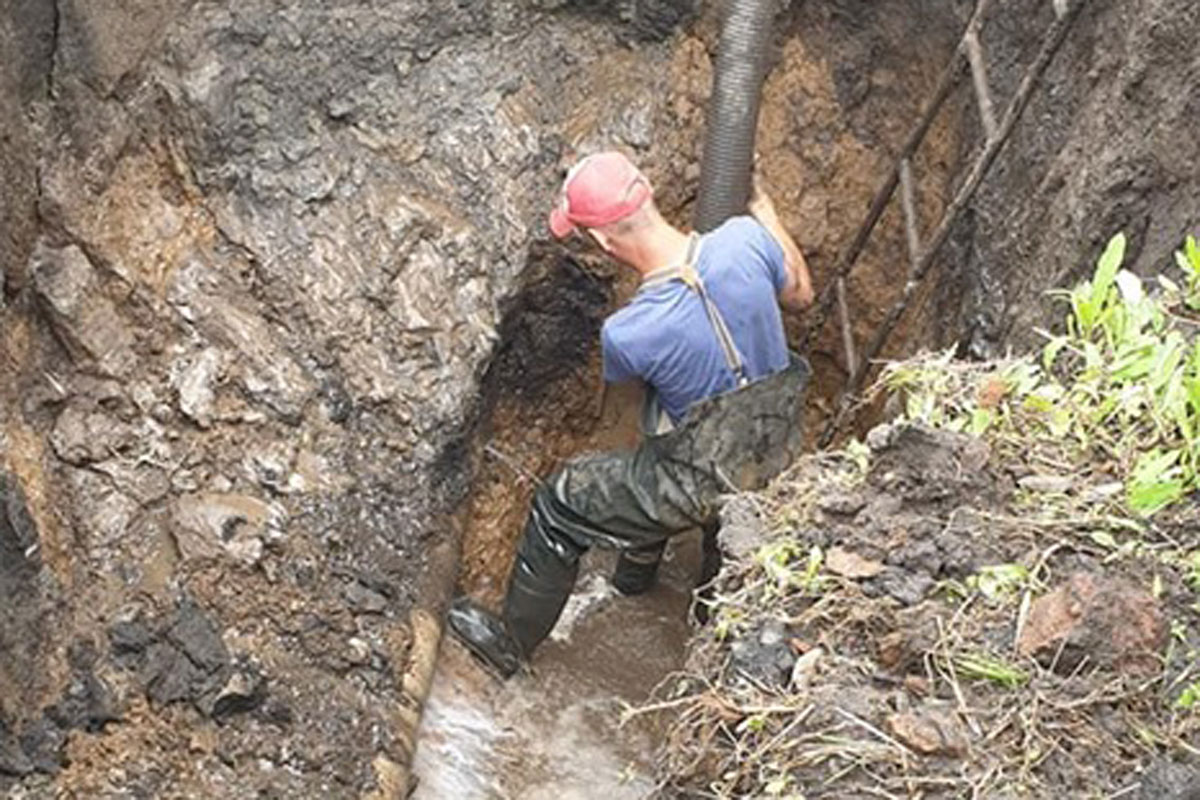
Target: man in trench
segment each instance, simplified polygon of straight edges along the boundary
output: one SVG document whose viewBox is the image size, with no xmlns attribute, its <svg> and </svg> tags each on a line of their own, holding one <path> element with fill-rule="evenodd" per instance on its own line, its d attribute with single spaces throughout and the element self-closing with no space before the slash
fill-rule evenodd
<svg viewBox="0 0 1200 800">
<path fill-rule="evenodd" d="M 811 279 L 801 251 L 781 223 L 771 200 L 757 185 L 746 216 L 734 217 L 707 235 L 688 234 L 669 224 L 656 208 L 648 179 L 622 153 L 606 152 L 584 158 L 568 174 L 550 218 L 551 230 L 558 239 L 582 231 L 608 254 L 643 276 L 635 297 L 604 321 L 601 336 L 605 382 L 642 381 L 646 392 L 641 443 L 633 451 L 589 455 L 571 460 L 537 489 L 511 571 L 502 613 L 497 617 L 467 597 L 456 600 L 449 614 L 449 627 L 474 654 L 505 677 L 512 675 L 553 628 L 573 587 L 581 555 L 593 545 L 620 551 L 612 582 L 623 595 L 641 594 L 653 586 L 667 539 L 696 527 L 713 531 L 722 494 L 759 487 L 789 464 L 800 447 L 800 416 L 809 374 L 807 364 L 787 349 L 780 305 L 802 310 L 813 302 Z"/>
</svg>

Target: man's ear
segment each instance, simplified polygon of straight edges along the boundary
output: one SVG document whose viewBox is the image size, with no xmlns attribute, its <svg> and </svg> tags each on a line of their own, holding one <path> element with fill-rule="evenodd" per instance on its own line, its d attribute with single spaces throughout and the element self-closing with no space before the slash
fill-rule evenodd
<svg viewBox="0 0 1200 800">
<path fill-rule="evenodd" d="M 611 253 L 612 251 L 610 238 L 602 231 L 595 229 L 587 229 L 589 234 L 606 253 Z"/>
</svg>

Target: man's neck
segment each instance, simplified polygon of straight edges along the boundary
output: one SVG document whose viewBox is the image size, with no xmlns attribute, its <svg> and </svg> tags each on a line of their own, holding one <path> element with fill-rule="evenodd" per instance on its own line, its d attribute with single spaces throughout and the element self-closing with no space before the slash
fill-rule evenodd
<svg viewBox="0 0 1200 800">
<path fill-rule="evenodd" d="M 629 265 L 643 276 L 657 269 L 679 263 L 685 257 L 689 241 L 688 235 L 668 223 L 663 222 L 652 232 L 643 238 L 641 244 L 630 256 L 628 260 Z"/>
</svg>

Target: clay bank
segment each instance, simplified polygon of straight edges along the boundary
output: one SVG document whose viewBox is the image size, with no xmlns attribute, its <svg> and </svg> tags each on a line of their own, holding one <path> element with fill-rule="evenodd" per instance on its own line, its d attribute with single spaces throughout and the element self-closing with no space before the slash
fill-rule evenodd
<svg viewBox="0 0 1200 800">
<path fill-rule="evenodd" d="M 0 792 L 13 797 L 405 797 L 446 603 L 456 588 L 496 598 L 535 481 L 575 452 L 633 442 L 635 397 L 597 409 L 599 322 L 633 287 L 591 248 L 553 243 L 544 221 L 564 171 L 579 155 L 615 146 L 639 158 L 673 221 L 688 220 L 701 182 L 700 154 L 723 3 L 686 0 L 392 0 L 388 2 L 7 0 L 0 16 L 0 464 Z M 1190 39 L 1200 15 L 1191 0 L 1087 0 L 982 189 L 956 224 L 883 355 L 958 345 L 963 357 L 994 354 L 1047 320 L 1042 290 L 1081 275 L 1117 229 L 1129 234 L 1129 266 L 1155 273 L 1198 219 L 1200 60 Z M 960 0 L 792 0 L 777 11 L 757 135 L 760 167 L 822 290 L 958 44 L 974 4 Z M 609 633 L 660 629 L 664 651 L 628 675 L 604 671 L 592 686 L 574 686 L 566 734 L 617 727 L 605 697 L 639 698 L 682 659 L 691 562 L 682 547 L 649 611 L 611 603 L 586 611 L 602 584 L 584 584 L 569 654 L 550 649 L 544 681 L 569 686 L 573 660 L 605 649 Z M 905 224 L 893 207 L 845 283 L 843 324 L 826 326 L 806 352 L 816 375 L 806 416 L 815 430 L 833 411 L 850 367 L 844 340 L 867 342 L 904 286 Z M 520 753 L 495 725 L 542 719 L 520 693 L 497 700 L 457 653 L 422 735 L 432 753 L 456 726 L 473 726 L 493 769 L 517 769 Z M 952 94 L 913 159 L 916 216 L 929 226 L 946 209 L 985 133 L 966 84 Z M 996 103 L 1012 95 L 1056 11 L 1052 2 L 1016 0 L 990 10 L 984 40 Z M 652 734 L 615 732 L 580 744 L 596 769 L 571 773 L 581 797 L 604 781 L 647 791 Z M 543 789 L 504 777 L 449 785 L 440 796 L 538 796 Z M 803 314 L 786 321 L 796 347 L 810 339 Z"/>
</svg>

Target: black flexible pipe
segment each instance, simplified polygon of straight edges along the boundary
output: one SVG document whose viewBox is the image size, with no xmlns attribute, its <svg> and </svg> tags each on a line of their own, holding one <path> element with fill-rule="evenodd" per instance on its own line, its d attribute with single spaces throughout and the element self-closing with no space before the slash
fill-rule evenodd
<svg viewBox="0 0 1200 800">
<path fill-rule="evenodd" d="M 751 189 L 754 148 L 759 110 L 773 20 L 779 0 L 727 0 L 706 123 L 705 145 L 701 167 L 700 189 L 693 216 L 693 226 L 697 231 L 706 232 L 717 227 L 730 217 L 745 213 Z"/>
</svg>

